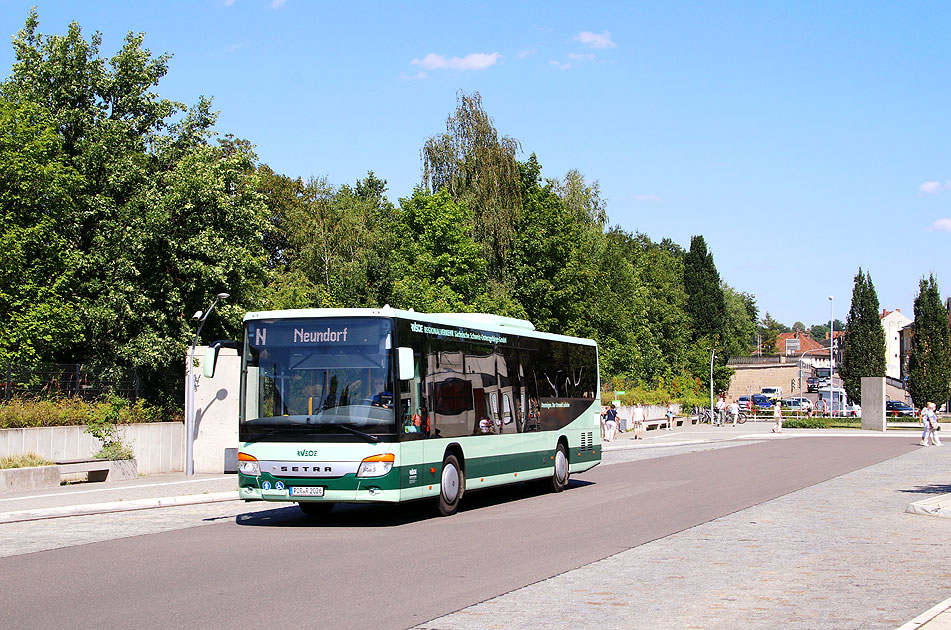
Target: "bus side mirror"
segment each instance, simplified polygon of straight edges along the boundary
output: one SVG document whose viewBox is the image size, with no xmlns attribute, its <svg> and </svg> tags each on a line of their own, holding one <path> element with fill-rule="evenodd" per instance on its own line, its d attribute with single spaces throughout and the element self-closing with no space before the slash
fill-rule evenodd
<svg viewBox="0 0 951 630">
<path fill-rule="evenodd" d="M 213 378 L 214 376 L 219 347 L 213 344 L 208 346 L 205 352 L 203 363 L 203 375 L 207 378 Z"/>
<path fill-rule="evenodd" d="M 414 356 L 412 347 L 397 347 L 398 374 L 399 380 L 412 380 L 415 376 Z"/>
<path fill-rule="evenodd" d="M 203 373 L 206 378 L 213 378 L 215 373 L 216 364 L 220 348 L 230 348 L 236 350 L 240 357 L 242 348 L 237 341 L 218 340 L 213 342 L 207 347 L 203 363 Z"/>
</svg>

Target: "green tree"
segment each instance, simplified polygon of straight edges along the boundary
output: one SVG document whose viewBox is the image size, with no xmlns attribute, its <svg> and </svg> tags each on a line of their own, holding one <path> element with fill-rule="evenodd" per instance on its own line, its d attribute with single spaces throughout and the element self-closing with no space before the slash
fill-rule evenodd
<svg viewBox="0 0 951 630">
<path fill-rule="evenodd" d="M 719 274 L 715 266 L 712 254 L 708 251 L 704 238 L 698 235 L 691 238 L 690 248 L 684 257 L 684 287 L 688 297 L 686 307 L 693 323 L 694 340 L 704 336 L 721 340 L 725 337 L 726 307 Z"/>
<path fill-rule="evenodd" d="M 951 377 L 951 339 L 949 339 L 949 313 L 942 304 L 937 283 L 932 273 L 927 280 L 921 279 L 919 285 L 919 291 L 914 303 L 914 335 L 912 340 L 908 379 L 909 391 L 915 405 L 920 407 L 929 402 L 934 402 L 939 405 L 948 400 Z"/>
<path fill-rule="evenodd" d="M 120 51 L 108 59 L 99 56 L 100 35 L 96 32 L 87 40 L 76 22 L 69 25 L 66 35 L 41 35 L 35 9 L 13 41 L 16 58 L 11 74 L 0 86 L 0 93 L 9 101 L 44 111 L 61 147 L 62 164 L 77 175 L 68 195 L 69 203 L 56 207 L 56 225 L 46 241 L 61 252 L 72 277 L 54 286 L 60 291 L 68 284 L 69 299 L 61 313 L 83 326 L 65 336 L 70 345 L 57 350 L 63 360 L 135 367 L 148 379 L 160 372 L 178 372 L 167 378 L 167 400 L 180 401 L 180 366 L 193 329 L 184 315 L 208 303 L 209 296 L 226 289 L 233 298 L 220 309 L 205 331 L 211 336 L 235 335 L 242 316 L 241 304 L 251 305 L 260 297 L 265 260 L 262 243 L 267 211 L 254 180 L 254 155 L 249 142 L 227 138 L 217 147 L 208 143 L 215 120 L 209 99 L 202 98 L 188 111 L 182 104 L 161 98 L 153 89 L 167 72 L 169 55 L 154 56 L 143 45 L 145 35 L 129 33 Z M 53 209 L 44 202 L 31 219 L 37 225 Z M 59 191 L 51 191 L 50 200 L 60 197 Z"/>
<path fill-rule="evenodd" d="M 456 111 L 446 119 L 446 132 L 429 138 L 422 148 L 423 182 L 426 189 L 435 192 L 446 189 L 457 205 L 468 207 L 473 214 L 473 237 L 483 248 L 491 278 L 501 280 L 521 208 L 520 171 L 516 155 L 520 148 L 519 142 L 513 138 L 499 135 L 492 118 L 484 111 L 480 94 L 458 91 Z"/>
<path fill-rule="evenodd" d="M 395 307 L 426 312 L 471 311 L 471 305 L 483 291 L 486 283 L 486 264 L 479 246 L 471 238 L 471 216 L 467 208 L 456 204 L 445 189 L 431 195 L 417 187 L 412 197 L 400 200 L 400 206 L 396 211 L 394 226 L 399 247 L 392 255 L 394 283 L 389 302 Z"/>
<path fill-rule="evenodd" d="M 54 121 L 42 107 L 29 103 L 17 103 L 0 96 L 0 210 L 3 219 L 0 225 L 0 364 L 5 365 L 9 360 L 26 367 L 41 362 L 55 361 L 74 341 L 80 331 L 74 288 L 76 253 L 72 246 L 73 233 L 69 224 L 73 211 L 73 197 L 82 183 L 81 177 L 68 165 Z"/>
<path fill-rule="evenodd" d="M 728 356 L 744 356 L 749 355 L 755 346 L 756 324 L 757 310 L 754 297 L 749 294 L 737 291 L 725 283 L 722 283 L 722 287 L 726 309 L 725 336 L 723 342 L 724 350 Z"/>
<path fill-rule="evenodd" d="M 879 315 L 879 300 L 870 276 L 860 268 L 855 277 L 851 304 L 846 323 L 841 365 L 839 369 L 848 398 L 861 404 L 861 377 L 884 377 L 886 372 L 886 354 L 885 335 Z"/>
</svg>

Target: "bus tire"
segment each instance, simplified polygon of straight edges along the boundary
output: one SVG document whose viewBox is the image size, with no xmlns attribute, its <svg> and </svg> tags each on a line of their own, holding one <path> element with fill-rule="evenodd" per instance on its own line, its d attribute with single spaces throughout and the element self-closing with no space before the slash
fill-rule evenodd
<svg viewBox="0 0 951 630">
<path fill-rule="evenodd" d="M 304 514 L 311 518 L 319 518 L 326 517 L 333 509 L 336 503 L 328 502 L 299 502 L 298 506 Z"/>
<path fill-rule="evenodd" d="M 569 475 L 567 451 L 563 442 L 559 442 L 556 448 L 554 456 L 554 471 L 551 480 L 551 489 L 557 493 L 563 491 L 567 485 Z"/>
<path fill-rule="evenodd" d="M 450 516 L 456 513 L 465 490 L 465 480 L 457 457 L 450 453 L 445 456 L 442 468 L 439 499 L 439 511 L 442 516 Z"/>
</svg>

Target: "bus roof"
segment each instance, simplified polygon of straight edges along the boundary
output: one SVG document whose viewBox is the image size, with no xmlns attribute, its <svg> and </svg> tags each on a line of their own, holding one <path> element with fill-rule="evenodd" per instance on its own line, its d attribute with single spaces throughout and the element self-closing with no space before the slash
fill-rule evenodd
<svg viewBox="0 0 951 630">
<path fill-rule="evenodd" d="M 409 319 L 427 323 L 470 328 L 495 332 L 521 335 L 527 337 L 566 341 L 588 345 L 598 345 L 593 340 L 537 331 L 532 323 L 526 320 L 485 313 L 424 313 L 411 310 L 394 309 L 388 305 L 380 308 L 330 308 L 296 309 L 248 312 L 243 321 L 304 318 L 355 317 L 377 317 Z"/>
</svg>

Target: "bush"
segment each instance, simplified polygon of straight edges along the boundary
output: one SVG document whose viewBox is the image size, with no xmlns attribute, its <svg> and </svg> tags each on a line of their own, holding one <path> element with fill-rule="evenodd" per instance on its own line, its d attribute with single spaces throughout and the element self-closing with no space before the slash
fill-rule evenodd
<svg viewBox="0 0 951 630">
<path fill-rule="evenodd" d="M 27 428 L 53 426 L 66 426 L 87 425 L 90 419 L 112 413 L 109 409 L 116 408 L 113 416 L 118 424 L 181 421 L 181 415 L 147 403 L 141 400 L 131 404 L 116 396 L 109 399 L 91 402 L 76 398 L 62 398 L 53 400 L 14 398 L 0 406 L 0 429 L 9 428 Z M 116 404 L 117 399 L 123 403 Z"/>
<path fill-rule="evenodd" d="M 831 425 L 831 418 L 814 417 L 812 418 L 806 417 L 798 418 L 784 419 L 783 426 L 785 428 L 803 428 L 812 429 L 829 428 Z"/>
<path fill-rule="evenodd" d="M 5 469 L 31 467 L 53 465 L 54 463 L 33 452 L 26 452 L 28 453 L 0 457 L 0 469 Z"/>
<path fill-rule="evenodd" d="M 132 448 L 123 442 L 119 441 L 108 444 L 104 444 L 102 448 L 93 456 L 97 458 L 108 459 L 113 461 L 134 459 L 134 454 Z"/>
</svg>

